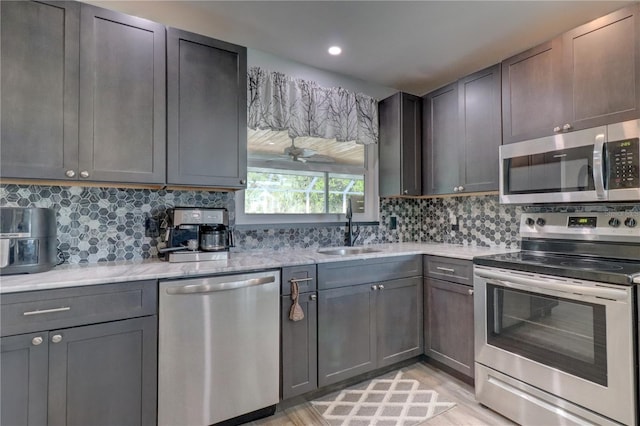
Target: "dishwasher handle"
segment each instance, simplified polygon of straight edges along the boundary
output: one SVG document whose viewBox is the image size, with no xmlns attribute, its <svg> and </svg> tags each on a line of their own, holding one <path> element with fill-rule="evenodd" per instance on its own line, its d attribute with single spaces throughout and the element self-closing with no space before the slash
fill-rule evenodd
<svg viewBox="0 0 640 426">
<path fill-rule="evenodd" d="M 245 280 L 214 283 L 197 284 L 181 286 L 170 287 L 166 289 L 166 293 L 170 295 L 179 295 L 198 294 L 239 289 L 242 288 L 256 286 L 275 282 L 275 277 L 272 275 L 258 278 L 253 278 Z"/>
</svg>

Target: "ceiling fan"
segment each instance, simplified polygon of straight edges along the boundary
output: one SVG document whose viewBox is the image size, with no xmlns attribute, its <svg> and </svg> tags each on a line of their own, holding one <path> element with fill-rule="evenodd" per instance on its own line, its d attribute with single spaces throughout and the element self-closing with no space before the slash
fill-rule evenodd
<svg viewBox="0 0 640 426">
<path fill-rule="evenodd" d="M 331 163 L 335 161 L 332 157 L 325 155 L 317 154 L 315 150 L 307 148 L 296 147 L 294 142 L 295 138 L 291 137 L 291 146 L 284 148 L 284 154 L 288 155 L 292 160 L 304 163 L 309 162 L 314 162 Z"/>
</svg>

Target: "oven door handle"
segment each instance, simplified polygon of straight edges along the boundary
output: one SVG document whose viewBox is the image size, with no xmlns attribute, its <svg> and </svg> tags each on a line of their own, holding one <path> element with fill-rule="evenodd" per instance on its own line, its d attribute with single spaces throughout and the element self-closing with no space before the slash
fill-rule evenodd
<svg viewBox="0 0 640 426">
<path fill-rule="evenodd" d="M 613 300 L 624 300 L 628 299 L 628 293 L 626 289 L 617 289 L 601 287 L 586 287 L 559 281 L 545 280 L 539 280 L 521 277 L 507 276 L 504 274 L 491 271 L 476 269 L 475 274 L 480 277 L 495 280 L 497 284 L 506 287 L 527 291 L 533 291 L 540 288 L 566 293 L 603 298 Z"/>
</svg>

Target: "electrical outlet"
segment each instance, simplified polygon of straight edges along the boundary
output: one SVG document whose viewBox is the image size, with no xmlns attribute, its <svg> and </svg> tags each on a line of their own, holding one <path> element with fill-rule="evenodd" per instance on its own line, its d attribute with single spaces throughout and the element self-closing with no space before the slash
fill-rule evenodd
<svg viewBox="0 0 640 426">
<path fill-rule="evenodd" d="M 397 228 L 397 217 L 395 216 L 391 216 L 389 222 L 389 230 L 396 230 Z"/>
<path fill-rule="evenodd" d="M 449 214 L 449 218 L 452 232 L 453 231 L 457 231 L 459 230 L 459 226 L 458 217 L 452 212 L 450 212 Z"/>
<path fill-rule="evenodd" d="M 148 216 L 145 220 L 145 236 L 151 238 L 155 238 L 159 237 L 159 225 L 157 220 L 153 218 L 149 217 Z"/>
</svg>

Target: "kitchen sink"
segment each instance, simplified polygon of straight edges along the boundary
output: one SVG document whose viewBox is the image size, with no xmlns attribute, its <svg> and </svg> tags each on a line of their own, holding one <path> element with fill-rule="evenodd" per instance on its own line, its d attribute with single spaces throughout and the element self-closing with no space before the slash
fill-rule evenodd
<svg viewBox="0 0 640 426">
<path fill-rule="evenodd" d="M 344 256 L 371 253 L 381 252 L 382 250 L 372 248 L 362 247 L 345 247 L 343 248 L 335 248 L 319 249 L 318 253 L 327 255 Z"/>
</svg>

